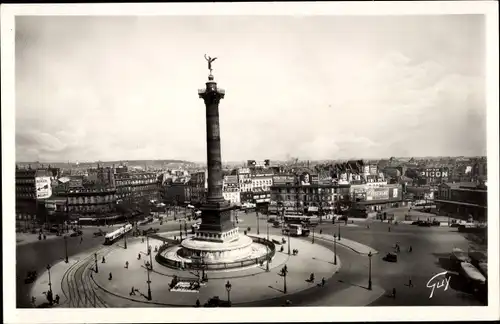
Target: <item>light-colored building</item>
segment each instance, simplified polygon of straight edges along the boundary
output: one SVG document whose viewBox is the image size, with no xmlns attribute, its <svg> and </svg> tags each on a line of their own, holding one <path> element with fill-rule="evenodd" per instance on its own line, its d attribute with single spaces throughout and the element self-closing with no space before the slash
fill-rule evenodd
<svg viewBox="0 0 500 324">
<path fill-rule="evenodd" d="M 228 201 L 232 204 L 235 205 L 239 205 L 241 202 L 240 197 L 240 193 L 239 191 L 229 192 L 224 192 L 223 190 L 223 195 L 224 199 Z"/>
</svg>

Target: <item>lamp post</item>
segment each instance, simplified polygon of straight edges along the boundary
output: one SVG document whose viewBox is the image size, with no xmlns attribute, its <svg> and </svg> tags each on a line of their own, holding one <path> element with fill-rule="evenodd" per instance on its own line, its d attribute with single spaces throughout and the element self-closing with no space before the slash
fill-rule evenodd
<svg viewBox="0 0 500 324">
<path fill-rule="evenodd" d="M 232 286 L 229 280 L 228 280 L 225 286 L 227 293 L 228 297 L 228 301 L 229 305 L 231 304 L 230 297 L 230 292 L 232 288 Z"/>
<path fill-rule="evenodd" d="M 257 209 L 256 209 L 257 225 L 257 235 L 260 235 L 260 231 L 259 220 L 259 213 Z"/>
<path fill-rule="evenodd" d="M 338 240 L 340 241 L 341 240 L 340 229 L 340 223 L 338 223 Z"/>
<path fill-rule="evenodd" d="M 151 300 L 152 298 L 151 288 L 150 283 L 151 285 L 150 275 L 150 271 L 149 267 L 146 266 L 147 273 L 147 277 L 148 293 L 148 300 Z"/>
<path fill-rule="evenodd" d="M 315 227 L 314 226 L 310 226 L 312 227 L 312 235 L 313 233 L 312 240 L 312 244 L 316 243 L 315 242 L 314 240 L 315 238 L 314 233 L 315 235 Z"/>
<path fill-rule="evenodd" d="M 48 286 L 49 284 L 49 291 L 52 296 L 51 278 L 50 271 L 51 267 L 48 263 L 47 267 L 49 280 Z"/>
<path fill-rule="evenodd" d="M 124 236 L 124 249 L 127 249 L 127 232 L 125 232 L 123 238 Z"/>
<path fill-rule="evenodd" d="M 290 228 L 288 228 L 288 255 L 292 254 L 291 253 L 290 240 Z"/>
<path fill-rule="evenodd" d="M 67 242 L 67 236 L 64 236 L 65 253 L 65 263 L 69 263 L 68 257 Z"/>
<path fill-rule="evenodd" d="M 179 221 L 179 227 L 180 239 L 182 242 L 182 225 Z"/>
<path fill-rule="evenodd" d="M 267 236 L 267 240 L 269 241 L 269 210 L 267 210 L 267 221 L 266 219 L 267 223 L 266 227 L 267 234 L 266 232 Z"/>
<path fill-rule="evenodd" d="M 372 290 L 372 286 L 371 271 L 371 261 L 372 255 L 371 250 L 368 254 L 369 260 L 369 274 L 368 289 L 371 290 Z"/>
<path fill-rule="evenodd" d="M 97 257 L 97 253 L 94 254 L 95 258 L 95 272 L 98 273 L 98 266 Z"/>
<path fill-rule="evenodd" d="M 149 250 L 150 262 L 150 269 L 153 270 L 152 255 L 152 254 L 151 250 Z M 148 248 L 149 249 L 149 245 Z"/>
<path fill-rule="evenodd" d="M 336 240 L 336 236 L 335 234 L 333 235 L 334 239 L 334 265 L 337 265 L 337 260 L 336 245 L 337 247 Z"/>
<path fill-rule="evenodd" d="M 284 293 L 287 293 L 287 289 L 286 280 L 287 274 L 288 272 L 287 265 L 285 264 L 281 271 L 281 273 L 284 279 Z"/>
</svg>

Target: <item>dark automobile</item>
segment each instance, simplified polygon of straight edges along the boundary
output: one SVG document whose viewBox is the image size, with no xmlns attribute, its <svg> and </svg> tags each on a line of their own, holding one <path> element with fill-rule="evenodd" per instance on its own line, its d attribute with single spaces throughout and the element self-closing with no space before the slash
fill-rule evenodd
<svg viewBox="0 0 500 324">
<path fill-rule="evenodd" d="M 422 222 L 418 224 L 418 226 L 425 227 L 429 227 L 432 225 L 430 224 L 432 223 L 428 222 L 424 221 L 426 222 Z"/>
<path fill-rule="evenodd" d="M 70 235 L 70 237 L 75 237 L 80 236 L 84 233 L 80 230 L 75 230 L 77 231 L 73 231 Z"/>
<path fill-rule="evenodd" d="M 458 223 L 453 223 L 449 226 L 453 228 L 457 228 L 461 225 Z"/>
<path fill-rule="evenodd" d="M 49 232 L 54 233 L 60 232 L 59 231 L 59 226 L 55 225 L 51 227 L 50 226 Z"/>
<path fill-rule="evenodd" d="M 423 222 L 419 220 L 415 221 L 414 221 L 410 224 L 413 225 L 419 225 Z"/>
<path fill-rule="evenodd" d="M 383 257 L 383 260 L 389 262 L 397 262 L 398 258 L 396 254 L 392 253 L 387 253 L 387 255 Z"/>
<path fill-rule="evenodd" d="M 30 284 L 34 282 L 37 277 L 37 272 L 35 271 L 28 271 L 27 277 L 25 279 L 25 284 Z"/>
<path fill-rule="evenodd" d="M 151 226 L 151 228 L 144 230 L 143 231 L 143 235 L 153 234 L 158 232 L 159 230 L 159 228 L 152 228 Z"/>
<path fill-rule="evenodd" d="M 215 296 L 211 298 L 204 304 L 204 307 L 230 307 L 230 302 L 229 302 L 225 300 L 221 300 L 218 296 Z"/>
<path fill-rule="evenodd" d="M 436 220 L 433 220 L 431 224 L 433 226 L 440 226 L 440 222 Z"/>
<path fill-rule="evenodd" d="M 94 237 L 95 237 L 103 236 L 107 233 L 101 230 L 98 231 L 93 233 Z"/>
</svg>

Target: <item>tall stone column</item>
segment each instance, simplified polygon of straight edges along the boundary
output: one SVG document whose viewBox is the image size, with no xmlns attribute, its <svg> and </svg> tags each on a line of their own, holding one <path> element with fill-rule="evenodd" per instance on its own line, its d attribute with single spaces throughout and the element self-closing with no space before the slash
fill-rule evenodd
<svg viewBox="0 0 500 324">
<path fill-rule="evenodd" d="M 205 204 L 201 206 L 202 216 L 202 223 L 197 234 L 197 239 L 224 242 L 233 240 L 238 238 L 238 231 L 233 225 L 231 221 L 230 212 L 232 208 L 228 201 L 224 200 L 222 192 L 223 180 L 222 169 L 221 146 L 219 118 L 219 101 L 225 97 L 225 90 L 218 88 L 213 76 L 211 74 L 205 88 L 198 91 L 199 97 L 203 99 L 206 107 L 206 140 L 207 144 L 208 192 L 207 200 Z"/>
</svg>

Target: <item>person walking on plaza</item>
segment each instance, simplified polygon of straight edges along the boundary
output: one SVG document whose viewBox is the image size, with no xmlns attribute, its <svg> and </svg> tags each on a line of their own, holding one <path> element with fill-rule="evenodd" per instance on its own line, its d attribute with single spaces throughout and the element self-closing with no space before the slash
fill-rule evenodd
<svg viewBox="0 0 500 324">
<path fill-rule="evenodd" d="M 80 245 L 83 241 L 83 236 L 81 236 L 80 241 Z"/>
<path fill-rule="evenodd" d="M 413 287 L 412 281 L 410 277 L 409 279 L 409 283 L 408 286 L 411 287 Z"/>
<path fill-rule="evenodd" d="M 409 250 L 407 251 L 412 252 L 412 246 L 410 244 L 409 249 Z"/>
<path fill-rule="evenodd" d="M 326 283 L 326 281 L 324 277 L 323 277 L 321 281 L 322 286 L 324 287 Z"/>
<path fill-rule="evenodd" d="M 112 274 L 110 271 L 108 280 L 112 280 Z"/>
<path fill-rule="evenodd" d="M 58 304 L 59 304 L 60 300 L 60 296 L 57 294 L 56 293 L 55 299 L 55 303 Z"/>
<path fill-rule="evenodd" d="M 127 260 L 125 263 L 125 267 L 127 270 L 129 266 L 129 262 Z"/>
<path fill-rule="evenodd" d="M 134 286 L 132 286 L 130 294 L 130 296 L 135 295 L 136 295 Z"/>
<path fill-rule="evenodd" d="M 105 257 L 103 255 L 102 259 L 102 263 L 103 263 L 107 262 L 105 261 Z"/>
<path fill-rule="evenodd" d="M 395 300 L 396 296 L 396 288 L 393 288 L 392 291 L 392 296 Z"/>
<path fill-rule="evenodd" d="M 142 259 L 141 258 L 141 254 L 139 252 L 138 254 L 138 260 Z"/>
</svg>

